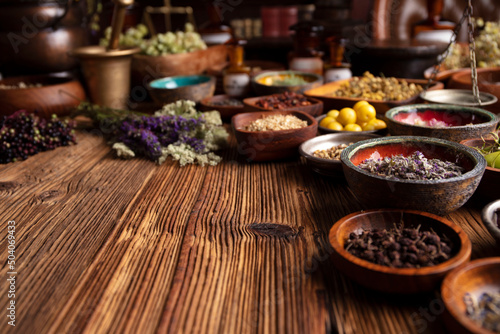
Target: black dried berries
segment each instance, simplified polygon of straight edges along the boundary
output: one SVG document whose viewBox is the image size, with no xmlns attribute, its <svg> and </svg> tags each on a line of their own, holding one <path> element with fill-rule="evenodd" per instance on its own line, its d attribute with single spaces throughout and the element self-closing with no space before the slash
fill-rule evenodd
<svg viewBox="0 0 500 334">
<path fill-rule="evenodd" d="M 355 256 L 373 263 L 386 266 L 398 268 L 418 268 L 436 265 L 445 261 L 451 257 L 452 247 L 451 241 L 446 238 L 439 236 L 435 231 L 421 231 L 419 225 L 417 228 L 405 227 L 402 224 L 389 230 L 385 229 L 381 230 L 364 230 L 361 234 L 353 233 L 350 234 L 345 244 L 345 249 L 350 253 Z"/>
</svg>

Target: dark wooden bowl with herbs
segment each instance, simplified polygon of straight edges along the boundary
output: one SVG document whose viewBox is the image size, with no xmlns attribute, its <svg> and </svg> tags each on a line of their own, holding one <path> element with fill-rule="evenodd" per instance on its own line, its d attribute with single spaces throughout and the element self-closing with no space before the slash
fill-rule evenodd
<svg viewBox="0 0 500 334">
<path fill-rule="evenodd" d="M 490 200 L 500 199 L 500 142 L 498 136 L 495 132 L 491 137 L 467 139 L 460 142 L 462 144 L 469 147 L 477 149 L 485 158 L 487 162 L 486 170 L 476 191 L 477 195 L 482 197 L 483 199 Z"/>
<path fill-rule="evenodd" d="M 296 110 L 305 112 L 315 117 L 321 115 L 323 112 L 323 102 L 317 99 L 304 96 L 304 95 L 293 92 L 285 92 L 283 93 L 270 95 L 257 97 L 246 98 L 243 101 L 248 111 L 261 111 L 284 110 Z"/>
<path fill-rule="evenodd" d="M 280 160 L 298 156 L 298 147 L 305 141 L 316 136 L 318 124 L 315 118 L 305 112 L 297 111 L 276 111 L 258 112 L 253 112 L 237 114 L 232 119 L 232 128 L 237 140 L 237 151 L 249 161 L 265 161 Z"/>
<path fill-rule="evenodd" d="M 444 280 L 441 289 L 441 295 L 445 306 L 444 319 L 446 326 L 450 333 L 459 334 L 467 333 L 482 334 L 492 334 L 500 332 L 499 310 L 500 308 L 500 257 L 491 257 L 472 261 L 464 266 L 456 269 L 449 273 Z M 491 329 L 496 327 L 496 330 Z"/>
<path fill-rule="evenodd" d="M 459 208 L 472 196 L 480 181 L 486 166 L 486 159 L 476 150 L 457 143 L 440 139 L 427 137 L 399 136 L 389 136 L 357 142 L 343 150 L 341 157 L 343 168 L 349 187 L 360 202 L 367 208 L 385 207 L 421 210 L 441 215 L 445 215 Z"/>
<path fill-rule="evenodd" d="M 492 236 L 497 242 L 497 244 L 500 248 L 500 199 L 497 199 L 484 207 L 482 211 L 482 221 L 485 226 Z"/>
<path fill-rule="evenodd" d="M 438 286 L 447 273 L 469 261 L 471 252 L 471 243 L 465 232 L 461 228 L 444 218 L 429 213 L 413 210 L 377 209 L 353 213 L 342 218 L 334 224 L 329 233 L 329 239 L 333 248 L 332 259 L 335 266 L 348 277 L 360 284 L 368 288 L 389 293 L 408 294 L 430 291 Z"/>
<path fill-rule="evenodd" d="M 496 129 L 499 121 L 498 116 L 490 112 L 480 108 L 440 104 L 414 104 L 393 108 L 387 111 L 385 116 L 390 134 L 395 136 L 402 135 L 433 137 L 458 142 L 466 139 L 479 137 L 487 135 Z"/>
<path fill-rule="evenodd" d="M 232 116 L 236 114 L 241 113 L 245 111 L 245 106 L 241 100 L 240 100 L 224 94 L 220 95 L 215 95 L 211 97 L 206 97 L 200 101 L 200 110 L 205 111 L 217 110 L 220 114 L 222 119 L 226 120 L 230 120 Z"/>
</svg>

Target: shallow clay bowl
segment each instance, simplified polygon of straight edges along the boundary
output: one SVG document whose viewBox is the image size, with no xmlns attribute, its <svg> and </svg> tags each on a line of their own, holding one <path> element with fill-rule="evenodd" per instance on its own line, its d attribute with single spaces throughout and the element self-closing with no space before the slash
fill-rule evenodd
<svg viewBox="0 0 500 334">
<path fill-rule="evenodd" d="M 486 160 L 480 153 L 473 149 L 457 143 L 429 137 L 395 136 L 377 138 L 358 142 L 351 145 L 342 152 L 341 159 L 345 176 L 351 190 L 361 203 L 368 208 L 384 207 L 421 210 L 442 215 L 447 214 L 462 206 L 472 195 L 477 187 L 485 170 Z M 409 156 L 418 150 L 428 159 L 437 159 L 453 162 L 462 167 L 464 171 L 462 175 L 446 179 L 432 180 L 413 180 L 393 178 L 387 178 L 361 169 L 358 165 L 366 159 L 372 158 L 376 159 L 398 155 Z"/>
<path fill-rule="evenodd" d="M 323 77 L 317 74 L 297 71 L 269 71 L 267 72 L 263 72 L 253 77 L 251 83 L 253 89 L 256 95 L 263 96 L 286 92 L 287 91 L 299 93 L 303 93 L 305 91 L 320 86 L 323 82 Z M 277 85 L 273 83 L 278 80 L 282 80 L 291 76 L 300 77 L 306 81 L 306 83 L 297 85 Z"/>
<path fill-rule="evenodd" d="M 454 270 L 447 275 L 444 280 L 441 289 L 441 294 L 445 307 L 444 319 L 449 332 L 455 334 L 469 333 L 484 334 L 494 334 L 494 332 L 486 330 L 469 318 L 466 313 L 466 305 L 464 301 L 464 297 L 468 292 L 472 297 L 479 298 L 484 292 L 498 292 L 500 289 L 500 257 L 491 257 L 472 261 L 464 266 Z"/>
<path fill-rule="evenodd" d="M 296 106 L 284 108 L 278 110 L 295 110 L 302 111 L 309 114 L 314 117 L 321 115 L 323 112 L 323 102 L 319 100 L 314 98 L 306 97 L 311 104 L 303 106 Z M 243 99 L 243 103 L 245 104 L 247 111 L 271 111 L 277 109 L 268 109 L 258 106 L 257 103 L 260 100 L 264 98 L 270 97 L 271 95 L 266 96 L 255 97 Z"/>
<path fill-rule="evenodd" d="M 232 128 L 237 140 L 237 146 L 238 152 L 244 156 L 250 161 L 266 161 L 279 160 L 298 156 L 298 147 L 305 141 L 315 136 L 317 131 L 317 122 L 314 117 L 306 113 L 299 111 L 272 111 L 270 112 L 254 112 L 238 114 L 232 117 Z M 270 115 L 276 115 L 274 114 L 291 115 L 295 116 L 301 119 L 307 121 L 308 126 L 303 128 L 286 130 L 272 131 L 248 131 L 244 129 L 252 122 Z"/>
<path fill-rule="evenodd" d="M 323 101 L 325 110 L 337 109 L 339 110 L 345 107 L 353 108 L 354 104 L 362 100 L 365 100 L 375 107 L 377 114 L 377 118 L 383 118 L 386 111 L 394 107 L 415 103 L 420 99 L 418 94 L 405 100 L 399 101 L 384 101 L 350 97 L 341 97 L 333 96 L 333 93 L 339 89 L 344 84 L 345 84 L 353 78 L 328 83 L 318 87 L 310 89 L 304 92 L 305 95 L 322 100 Z M 400 80 L 404 80 L 410 83 L 418 84 L 424 87 L 427 83 L 427 80 L 417 79 L 397 79 Z M 445 86 L 439 82 L 434 82 L 429 86 L 428 90 L 440 89 Z"/>
<path fill-rule="evenodd" d="M 342 133 L 328 134 L 315 137 L 306 141 L 299 146 L 299 153 L 305 158 L 307 163 L 312 170 L 323 175 L 337 177 L 342 177 L 344 176 L 340 159 L 338 160 L 334 160 L 316 157 L 312 154 L 317 150 L 325 150 L 343 144 L 349 145 L 349 144 L 360 141 L 379 137 L 378 135 L 372 134 L 366 134 L 355 132 L 346 132 Z"/>
<path fill-rule="evenodd" d="M 487 166 L 486 165 L 486 169 L 479 185 L 476 191 L 483 199 L 490 200 L 500 199 L 500 169 Z M 476 138 L 471 139 L 467 139 L 460 142 L 463 145 L 474 148 L 474 147 L 481 148 L 486 142 L 486 145 L 493 143 L 493 139 L 488 139 Z"/>
<path fill-rule="evenodd" d="M 498 245 L 500 246 L 500 199 L 497 200 L 490 203 L 482 209 L 482 219 L 483 223 L 490 233 L 496 240 Z"/>
<path fill-rule="evenodd" d="M 19 110 L 25 110 L 31 113 L 37 111 L 41 117 L 49 118 L 53 114 L 60 116 L 64 116 L 69 114 L 72 108 L 78 106 L 80 102 L 85 100 L 85 93 L 83 87 L 79 81 L 75 79 L 67 77 L 59 77 L 44 75 L 36 75 L 31 76 L 25 76 L 11 77 L 0 80 L 0 84 L 4 85 L 13 86 L 18 85 L 21 81 L 28 85 L 41 84 L 41 87 L 37 87 L 17 89 L 0 89 L 0 115 L 9 115 Z"/>
<path fill-rule="evenodd" d="M 232 116 L 236 114 L 241 113 L 245 111 L 245 107 L 242 100 L 240 105 L 213 105 L 212 103 L 223 101 L 230 99 L 234 99 L 227 95 L 224 94 L 220 95 L 215 95 L 211 97 L 206 97 L 200 101 L 200 109 L 203 111 L 208 111 L 215 110 L 219 111 L 222 119 L 226 120 L 230 120 Z"/>
<path fill-rule="evenodd" d="M 498 123 L 498 117 L 492 113 L 480 108 L 438 104 L 416 104 L 393 108 L 386 112 L 385 116 L 390 134 L 395 136 L 402 135 L 422 136 L 438 138 L 459 142 L 466 139 L 484 136 L 495 130 Z M 435 127 L 431 126 L 415 124 L 415 117 L 419 117 L 425 121 L 434 120 L 441 121 L 449 125 L 447 126 Z"/>
<path fill-rule="evenodd" d="M 500 99 L 500 68 L 496 67 L 497 68 L 481 68 L 477 69 L 477 78 L 479 91 L 491 94 Z M 465 89 L 472 90 L 471 77 L 471 69 L 465 69 L 452 75 L 449 82 L 449 88 Z M 500 100 L 490 106 L 486 106 L 485 108 L 495 113 L 500 113 Z"/>
<path fill-rule="evenodd" d="M 437 287 L 448 272 L 469 261 L 471 252 L 471 242 L 463 230 L 446 219 L 429 213 L 419 211 L 403 210 L 377 209 L 357 212 L 344 217 L 335 223 L 329 232 L 329 239 L 333 248 L 332 259 L 335 266 L 346 275 L 361 285 L 372 289 L 390 293 L 407 294 L 429 291 Z M 402 221 L 405 227 L 420 227 L 420 231 L 433 230 L 440 236 L 446 236 L 452 243 L 452 257 L 443 263 L 433 266 L 418 268 L 395 268 L 376 264 L 357 257 L 345 250 L 345 243 L 351 233 L 359 234 L 364 230 L 371 230 L 376 229 L 380 230 L 394 228 L 394 224 L 398 224 Z"/>
<path fill-rule="evenodd" d="M 149 83 L 149 92 L 156 104 L 160 106 L 180 100 L 190 100 L 195 102 L 199 102 L 205 98 L 213 96 L 215 88 L 215 77 L 206 75 L 192 75 L 190 76 L 180 76 L 168 77 L 154 80 Z"/>
</svg>

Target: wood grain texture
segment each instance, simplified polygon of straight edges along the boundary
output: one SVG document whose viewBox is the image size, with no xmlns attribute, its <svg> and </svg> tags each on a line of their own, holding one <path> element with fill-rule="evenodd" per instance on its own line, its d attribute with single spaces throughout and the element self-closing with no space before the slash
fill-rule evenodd
<svg viewBox="0 0 500 334">
<path fill-rule="evenodd" d="M 338 272 L 330 260 L 332 250 L 328 241 L 328 232 L 333 223 L 345 215 L 362 209 L 345 182 L 315 174 L 299 159 L 275 163 L 248 163 L 238 155 L 233 137 L 229 149 L 223 151 L 224 161 L 216 167 L 181 167 L 170 161 L 161 166 L 142 159 L 125 161 L 114 158 L 104 140 L 98 136 L 80 132 L 77 145 L 61 148 L 32 157 L 25 161 L 0 166 L 0 247 L 2 256 L 0 274 L 4 283 L 7 275 L 7 221 L 16 220 L 16 328 L 9 327 L 5 318 L 0 324 L 0 333 L 45 333 L 443 333 L 437 296 L 433 293 L 411 297 L 387 296 L 361 287 Z M 446 217 L 465 229 L 473 244 L 473 258 L 498 255 L 498 246 L 480 223 L 480 210 L 485 203 L 473 201 Z M 1 284 L 0 305 L 8 305 L 7 285 Z"/>
</svg>

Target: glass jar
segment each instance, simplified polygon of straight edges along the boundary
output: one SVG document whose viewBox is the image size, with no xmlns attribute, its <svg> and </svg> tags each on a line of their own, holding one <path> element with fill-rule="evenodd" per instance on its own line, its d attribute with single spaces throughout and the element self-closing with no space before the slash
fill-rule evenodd
<svg viewBox="0 0 500 334">
<path fill-rule="evenodd" d="M 324 54 L 320 49 L 321 42 L 321 38 L 324 27 L 321 25 L 312 21 L 302 21 L 290 27 L 293 32 L 292 34 L 294 49 L 289 56 L 289 68 L 293 70 L 318 74 L 323 76 L 323 62 L 322 58 Z"/>
<path fill-rule="evenodd" d="M 244 45 L 246 44 L 246 40 L 238 39 L 232 39 L 226 43 L 228 49 L 230 64 L 224 71 L 223 78 L 223 86 L 226 94 L 231 97 L 239 98 L 244 97 L 248 94 L 250 86 L 250 67 L 245 66 L 244 61 Z"/>
</svg>

